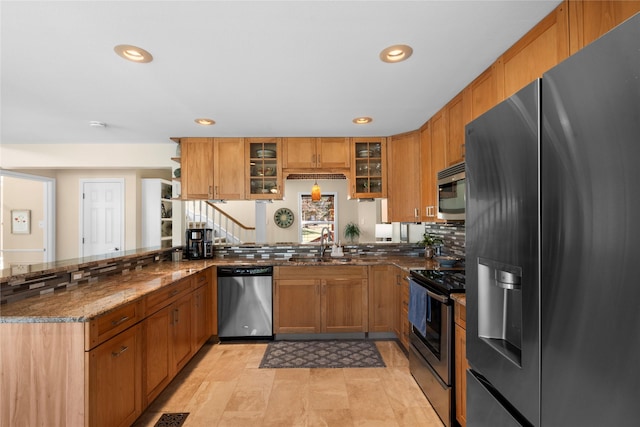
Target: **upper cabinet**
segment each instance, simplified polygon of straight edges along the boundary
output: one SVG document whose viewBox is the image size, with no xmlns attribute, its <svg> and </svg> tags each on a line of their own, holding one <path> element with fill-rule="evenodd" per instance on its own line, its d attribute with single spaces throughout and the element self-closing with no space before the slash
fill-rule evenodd
<svg viewBox="0 0 640 427">
<path fill-rule="evenodd" d="M 387 166 L 386 162 L 387 154 L 387 149 L 386 138 L 375 138 L 362 137 L 351 139 L 351 150 L 350 195 L 353 198 L 383 198 L 387 196 Z"/>
<path fill-rule="evenodd" d="M 503 98 L 507 98 L 534 80 L 569 56 L 569 38 L 567 4 L 563 2 L 509 49 L 503 54 L 499 61 L 502 68 L 502 73 Z"/>
<path fill-rule="evenodd" d="M 245 150 L 247 154 L 246 165 L 246 195 L 248 199 L 283 199 L 282 173 L 282 165 L 281 161 L 282 151 L 280 138 L 245 138 Z"/>
<path fill-rule="evenodd" d="M 446 159 L 447 165 L 452 165 L 460 162 L 464 160 L 465 133 L 464 130 L 466 125 L 470 120 L 467 105 L 467 101 L 462 92 L 448 103 L 446 107 L 447 134 L 446 141 L 447 152 Z"/>
<path fill-rule="evenodd" d="M 245 159 L 243 138 L 180 138 L 181 150 L 181 177 L 182 199 L 186 200 L 229 199 L 237 200 L 244 199 L 244 169 Z"/>
<path fill-rule="evenodd" d="M 349 138 L 337 137 L 324 137 L 320 138 L 310 137 L 298 137 L 294 138 L 283 138 L 283 169 L 289 171 L 294 170 L 302 172 L 313 172 L 321 170 L 325 172 L 343 172 L 349 169 L 350 165 L 349 144 Z"/>
<path fill-rule="evenodd" d="M 245 199 L 245 143 L 243 138 L 215 138 L 214 143 L 214 166 L 213 170 L 214 174 L 214 199 L 240 200 Z"/>
<path fill-rule="evenodd" d="M 445 108 L 436 113 L 426 125 L 421 128 L 419 135 L 420 143 L 421 181 L 421 220 L 432 222 L 437 221 L 442 221 L 437 219 L 437 173 L 446 167 L 447 145 L 447 109 Z"/>
<path fill-rule="evenodd" d="M 570 33 L 569 37 L 570 43 L 570 55 L 581 49 L 627 19 L 640 11 L 640 1 L 634 0 L 626 0 L 624 1 L 572 1 L 568 2 L 569 24 Z"/>
<path fill-rule="evenodd" d="M 214 198 L 214 165 L 213 161 L 214 151 L 214 138 L 190 138 L 180 138 L 181 152 L 181 179 L 182 199 L 186 200 L 203 199 L 210 199 Z"/>
<path fill-rule="evenodd" d="M 421 201 L 420 138 L 420 132 L 416 131 L 391 137 L 388 146 L 388 218 L 388 222 L 413 222 L 420 221 Z"/>
</svg>

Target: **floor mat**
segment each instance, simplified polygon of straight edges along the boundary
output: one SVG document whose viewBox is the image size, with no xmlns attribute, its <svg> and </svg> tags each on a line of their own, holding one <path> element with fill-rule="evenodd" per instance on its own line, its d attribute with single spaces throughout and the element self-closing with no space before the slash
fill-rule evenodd
<svg viewBox="0 0 640 427">
<path fill-rule="evenodd" d="M 189 414 L 190 413 L 164 413 L 156 423 L 153 427 L 181 427 Z"/>
<path fill-rule="evenodd" d="M 269 343 L 259 368 L 352 368 L 375 367 L 385 367 L 384 362 L 374 342 L 363 340 L 314 340 L 310 341 L 276 341 Z"/>
</svg>

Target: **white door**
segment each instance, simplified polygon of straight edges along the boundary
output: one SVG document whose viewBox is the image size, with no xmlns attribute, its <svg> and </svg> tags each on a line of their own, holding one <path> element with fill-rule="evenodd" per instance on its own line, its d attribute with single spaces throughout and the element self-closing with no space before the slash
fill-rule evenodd
<svg viewBox="0 0 640 427">
<path fill-rule="evenodd" d="M 106 254 L 122 251 L 124 240 L 124 180 L 120 179 L 107 180 L 83 181 L 82 190 L 82 216 L 81 257 Z"/>
</svg>

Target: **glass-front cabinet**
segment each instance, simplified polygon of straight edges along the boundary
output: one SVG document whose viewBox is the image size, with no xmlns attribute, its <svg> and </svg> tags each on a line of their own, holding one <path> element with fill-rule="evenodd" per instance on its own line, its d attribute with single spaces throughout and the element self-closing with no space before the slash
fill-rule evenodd
<svg viewBox="0 0 640 427">
<path fill-rule="evenodd" d="M 352 198 L 383 198 L 387 196 L 386 161 L 386 138 L 362 138 L 352 138 L 351 145 L 351 179 L 350 192 Z"/>
<path fill-rule="evenodd" d="M 246 153 L 248 153 L 247 168 L 247 183 L 246 194 L 249 199 L 283 199 L 281 149 L 281 138 L 245 138 Z"/>
</svg>

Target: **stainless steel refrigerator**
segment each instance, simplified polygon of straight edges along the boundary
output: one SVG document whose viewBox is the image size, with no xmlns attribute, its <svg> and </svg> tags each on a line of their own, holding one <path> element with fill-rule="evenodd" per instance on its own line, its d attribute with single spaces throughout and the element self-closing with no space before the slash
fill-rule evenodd
<svg viewBox="0 0 640 427">
<path fill-rule="evenodd" d="M 534 82 L 469 124 L 466 130 L 467 223 L 466 228 L 467 355 L 470 366 L 467 376 L 467 426 L 587 426 L 637 425 L 640 415 L 640 281 L 636 276 L 640 266 L 640 30 L 640 15 L 636 15 L 543 75 L 542 79 Z"/>
</svg>

